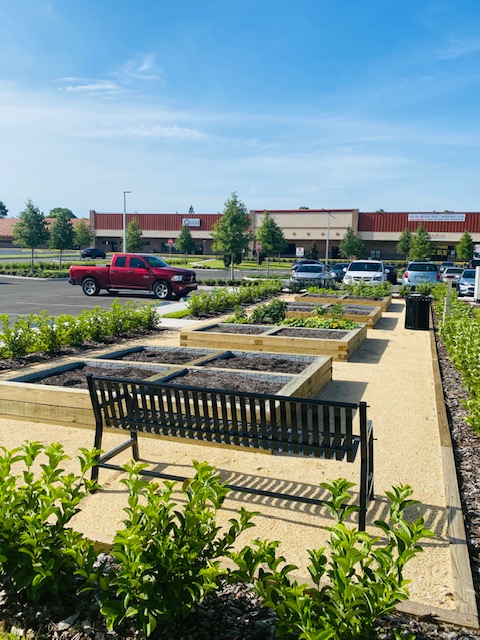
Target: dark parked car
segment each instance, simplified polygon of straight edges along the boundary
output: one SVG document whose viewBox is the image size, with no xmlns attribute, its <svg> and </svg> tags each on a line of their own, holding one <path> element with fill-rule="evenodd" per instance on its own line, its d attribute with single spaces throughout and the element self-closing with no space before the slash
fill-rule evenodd
<svg viewBox="0 0 480 640">
<path fill-rule="evenodd" d="M 333 267 L 331 273 L 332 277 L 335 282 L 342 282 L 345 273 L 344 269 L 348 267 L 350 263 L 346 262 L 342 262 L 340 263 L 336 263 Z"/>
<path fill-rule="evenodd" d="M 291 267 L 292 271 L 296 271 L 301 265 L 322 265 L 324 264 L 320 261 L 315 259 L 298 259 L 293 262 Z"/>
<path fill-rule="evenodd" d="M 81 255 L 80 253 L 82 259 L 87 258 L 99 258 L 104 259 L 106 258 L 106 254 L 103 250 L 95 248 L 85 248 L 81 251 Z"/>
<path fill-rule="evenodd" d="M 387 272 L 387 279 L 390 283 L 395 285 L 398 283 L 397 272 L 396 267 L 391 264 L 387 264 L 386 263 L 385 268 Z"/>
</svg>

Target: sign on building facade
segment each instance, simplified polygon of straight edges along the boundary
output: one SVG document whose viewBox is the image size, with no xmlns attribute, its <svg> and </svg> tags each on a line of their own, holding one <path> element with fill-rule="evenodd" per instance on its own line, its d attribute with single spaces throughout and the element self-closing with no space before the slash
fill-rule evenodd
<svg viewBox="0 0 480 640">
<path fill-rule="evenodd" d="M 183 226 L 192 227 L 200 227 L 201 225 L 201 219 L 195 218 L 183 218 L 182 223 Z"/>
</svg>

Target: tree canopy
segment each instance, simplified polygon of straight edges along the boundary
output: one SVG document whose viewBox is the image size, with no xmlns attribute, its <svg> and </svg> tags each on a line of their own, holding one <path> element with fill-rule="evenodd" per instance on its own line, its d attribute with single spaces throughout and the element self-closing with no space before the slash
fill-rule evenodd
<svg viewBox="0 0 480 640">
<path fill-rule="evenodd" d="M 409 259 L 419 261 L 430 260 L 433 250 L 432 242 L 430 236 L 423 226 L 424 225 L 419 225 L 415 233 L 412 234 L 409 255 Z"/>
<path fill-rule="evenodd" d="M 226 200 L 222 218 L 215 224 L 211 234 L 213 238 L 213 250 L 222 254 L 226 266 L 230 266 L 231 270 L 231 279 L 234 279 L 234 264 L 238 264 L 242 261 L 244 253 L 248 250 L 252 237 L 250 229 L 250 220 L 248 216 L 248 212 L 243 202 L 238 199 L 236 192 L 233 192 L 230 198 Z"/>
<path fill-rule="evenodd" d="M 128 224 L 126 230 L 126 247 L 125 251 L 134 253 L 139 252 L 143 249 L 144 242 L 142 237 L 143 235 L 142 230 L 139 223 L 134 217 Z"/>
<path fill-rule="evenodd" d="M 60 253 L 60 269 L 62 264 L 63 250 L 73 248 L 74 240 L 74 232 L 70 217 L 67 210 L 63 210 L 58 212 L 56 217 L 50 228 L 50 236 L 48 242 L 48 246 L 52 249 L 58 249 Z"/>
<path fill-rule="evenodd" d="M 400 236 L 399 240 L 397 244 L 396 248 L 399 253 L 405 254 L 406 260 L 410 251 L 412 235 L 410 230 L 406 227 Z"/>
<path fill-rule="evenodd" d="M 456 247 L 456 254 L 459 259 L 466 262 L 471 260 L 473 258 L 474 248 L 474 242 L 472 237 L 470 233 L 466 230 L 461 237 Z"/>
<path fill-rule="evenodd" d="M 8 212 L 8 210 L 5 205 L 1 200 L 0 202 L 0 218 L 3 218 L 7 216 Z"/>
<path fill-rule="evenodd" d="M 359 234 L 354 233 L 352 228 L 349 226 L 339 246 L 339 252 L 341 256 L 346 259 L 359 258 L 364 258 L 367 254 L 366 246 Z"/>
<path fill-rule="evenodd" d="M 192 236 L 191 232 L 188 226 L 183 225 L 180 233 L 178 237 L 175 242 L 175 248 L 180 252 L 185 253 L 185 263 L 187 260 L 187 255 L 193 253 L 195 250 L 195 241 Z"/>
<path fill-rule="evenodd" d="M 92 246 L 93 240 L 93 234 L 90 223 L 87 219 L 80 219 L 76 225 L 74 231 L 74 245 L 80 249 Z"/>
<path fill-rule="evenodd" d="M 269 260 L 271 256 L 282 252 L 285 246 L 285 238 L 282 230 L 270 213 L 267 211 L 264 216 L 260 225 L 257 230 L 256 239 L 261 245 L 261 252 L 267 256 L 267 273 L 269 273 Z"/>
<path fill-rule="evenodd" d="M 18 221 L 13 230 L 13 242 L 20 246 L 31 249 L 31 266 L 33 271 L 34 263 L 34 251 L 37 247 L 47 244 L 49 238 L 49 234 L 44 214 L 33 203 L 30 199 L 26 202 L 26 207 L 19 215 Z"/>
<path fill-rule="evenodd" d="M 51 209 L 48 216 L 50 218 L 56 218 L 61 214 L 66 215 L 69 219 L 73 218 L 77 218 L 76 217 L 70 209 L 66 208 L 57 207 L 52 209 Z"/>
</svg>

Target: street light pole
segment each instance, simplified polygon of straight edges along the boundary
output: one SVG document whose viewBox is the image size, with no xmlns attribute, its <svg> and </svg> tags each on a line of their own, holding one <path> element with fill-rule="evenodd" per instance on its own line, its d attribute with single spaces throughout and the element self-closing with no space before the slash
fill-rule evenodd
<svg viewBox="0 0 480 640">
<path fill-rule="evenodd" d="M 122 250 L 125 254 L 126 252 L 126 194 L 130 194 L 132 192 L 128 191 L 124 191 L 123 194 L 124 200 L 123 219 L 123 223 L 122 227 L 123 231 L 123 237 Z"/>
<path fill-rule="evenodd" d="M 329 245 L 330 225 L 330 212 L 327 212 L 328 218 L 327 227 L 326 246 L 326 251 L 325 264 L 328 265 L 329 249 Z"/>
</svg>

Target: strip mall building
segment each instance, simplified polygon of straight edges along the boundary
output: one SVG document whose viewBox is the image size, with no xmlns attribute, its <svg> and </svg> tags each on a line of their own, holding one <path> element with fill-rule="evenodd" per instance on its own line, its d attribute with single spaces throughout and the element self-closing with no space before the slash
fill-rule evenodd
<svg viewBox="0 0 480 640">
<path fill-rule="evenodd" d="M 397 253 L 396 246 L 403 230 L 407 228 L 414 233 L 419 225 L 423 225 L 432 238 L 434 249 L 433 259 L 440 260 L 455 257 L 455 246 L 466 230 L 471 234 L 475 243 L 480 243 L 480 212 L 362 212 L 357 209 L 297 209 L 293 210 L 268 210 L 283 231 L 287 245 L 284 255 L 292 257 L 308 253 L 315 244 L 320 257 L 339 258 L 339 245 L 349 226 L 361 236 L 366 244 L 370 257 L 388 260 L 405 257 Z M 144 250 L 150 252 L 169 253 L 183 226 L 188 226 L 196 243 L 196 253 L 211 253 L 212 241 L 211 233 L 215 223 L 221 218 L 221 214 L 191 213 L 185 214 L 158 213 L 144 214 L 140 213 L 126 214 L 127 225 L 132 219 L 136 218 L 143 232 Z M 90 220 L 95 238 L 95 246 L 108 251 L 120 250 L 123 224 L 123 213 L 102 213 L 90 210 Z M 266 210 L 250 210 L 251 227 L 254 233 L 260 225 Z"/>
</svg>

